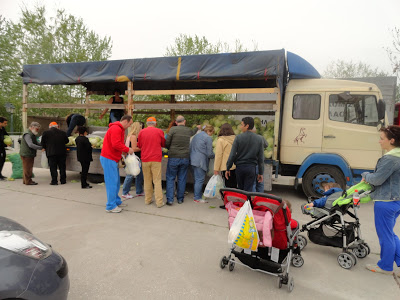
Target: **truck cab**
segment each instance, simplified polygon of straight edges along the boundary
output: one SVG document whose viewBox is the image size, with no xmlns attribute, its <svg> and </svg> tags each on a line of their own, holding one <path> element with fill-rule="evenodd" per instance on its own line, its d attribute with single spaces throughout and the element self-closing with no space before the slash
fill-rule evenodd
<svg viewBox="0 0 400 300">
<path fill-rule="evenodd" d="M 361 173 L 365 171 L 372 171 L 375 167 L 377 161 L 383 154 L 379 144 L 379 133 L 378 126 L 383 124 L 383 119 L 387 120 L 382 112 L 382 104 L 384 106 L 381 93 L 377 86 L 371 83 L 367 83 L 352 81 L 325 79 L 301 79 L 297 80 L 290 80 L 286 89 L 283 105 L 279 158 L 281 175 L 287 175 L 296 176 L 296 184 L 302 181 L 303 190 L 307 196 L 319 196 L 323 192 L 321 182 L 338 182 L 344 189 L 346 185 L 350 186 L 361 180 Z"/>
</svg>

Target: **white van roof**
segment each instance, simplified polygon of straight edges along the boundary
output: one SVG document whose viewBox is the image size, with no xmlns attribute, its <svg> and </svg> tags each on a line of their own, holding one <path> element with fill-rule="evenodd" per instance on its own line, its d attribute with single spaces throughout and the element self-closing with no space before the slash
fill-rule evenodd
<svg viewBox="0 0 400 300">
<path fill-rule="evenodd" d="M 347 91 L 354 92 L 367 92 L 369 91 L 380 92 L 379 88 L 375 84 L 363 82 L 346 80 L 334 79 L 293 79 L 289 81 L 286 91 L 294 92 L 315 92 L 332 91 L 343 92 Z"/>
</svg>

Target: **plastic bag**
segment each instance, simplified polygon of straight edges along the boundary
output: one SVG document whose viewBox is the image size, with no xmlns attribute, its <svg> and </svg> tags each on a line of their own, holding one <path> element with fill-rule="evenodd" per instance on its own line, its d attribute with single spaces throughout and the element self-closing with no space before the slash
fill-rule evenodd
<svg viewBox="0 0 400 300">
<path fill-rule="evenodd" d="M 139 175 L 140 171 L 140 158 L 133 154 L 130 154 L 126 156 L 125 161 L 126 166 L 125 169 L 126 174 L 129 175 L 135 176 Z"/>
<path fill-rule="evenodd" d="M 49 167 L 48 163 L 48 159 L 45 152 L 42 152 L 41 159 L 41 167 L 45 169 L 48 169 Z"/>
<path fill-rule="evenodd" d="M 214 198 L 216 197 L 220 199 L 221 196 L 219 191 L 220 191 L 221 188 L 224 188 L 224 182 L 221 176 L 222 175 L 213 175 L 208 182 L 205 189 L 204 194 L 203 192 L 204 197 L 209 198 Z"/>
<path fill-rule="evenodd" d="M 8 155 L 9 160 L 12 164 L 12 174 L 10 177 L 14 179 L 19 179 L 23 178 L 23 167 L 21 158 L 19 154 L 20 153 L 13 153 Z"/>
<path fill-rule="evenodd" d="M 228 242 L 236 245 L 241 248 L 245 249 L 249 249 L 253 251 L 256 251 L 258 247 L 259 239 L 258 233 L 255 222 L 250 203 L 251 202 L 247 201 L 245 203 L 239 211 L 230 229 L 228 236 Z"/>
</svg>

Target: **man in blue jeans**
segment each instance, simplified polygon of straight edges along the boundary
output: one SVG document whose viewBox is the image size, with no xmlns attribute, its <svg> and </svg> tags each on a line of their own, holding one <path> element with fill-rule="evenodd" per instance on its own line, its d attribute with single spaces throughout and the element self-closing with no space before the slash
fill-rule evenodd
<svg viewBox="0 0 400 300">
<path fill-rule="evenodd" d="M 177 199 L 179 204 L 183 204 L 187 177 L 187 173 L 189 165 L 190 150 L 190 137 L 196 133 L 197 129 L 193 131 L 193 130 L 185 126 L 186 122 L 185 118 L 182 116 L 178 116 L 175 121 L 178 126 L 171 127 L 166 140 L 166 147 L 168 150 L 168 161 L 166 175 L 166 189 L 167 205 L 171 206 L 174 201 L 175 180 L 177 177 Z"/>
<path fill-rule="evenodd" d="M 241 126 L 242 134 L 237 135 L 233 143 L 230 155 L 227 162 L 227 170 L 231 170 L 230 169 L 234 163 L 236 166 L 236 176 L 239 189 L 250 192 L 253 192 L 253 185 L 256 179 L 259 183 L 263 181 L 264 164 L 263 147 L 263 141 L 259 136 L 251 131 L 254 126 L 254 119 L 250 117 L 246 117 L 242 119 Z M 226 171 L 225 175 L 228 180 L 231 172 Z M 258 172 L 255 170 L 258 164 Z"/>
</svg>

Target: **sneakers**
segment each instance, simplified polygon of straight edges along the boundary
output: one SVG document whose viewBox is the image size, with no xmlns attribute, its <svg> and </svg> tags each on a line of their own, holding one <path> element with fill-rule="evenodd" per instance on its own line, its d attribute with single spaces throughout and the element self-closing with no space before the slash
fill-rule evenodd
<svg viewBox="0 0 400 300">
<path fill-rule="evenodd" d="M 367 263 L 366 268 L 369 270 L 375 273 L 379 273 L 383 274 L 392 275 L 393 273 L 393 271 L 387 271 L 382 269 L 377 265 L 368 264 Z"/>
<path fill-rule="evenodd" d="M 121 197 L 127 199 L 131 199 L 135 197 L 133 196 L 132 195 L 128 193 L 129 194 L 123 195 L 121 195 Z"/>
<path fill-rule="evenodd" d="M 194 202 L 199 203 L 208 203 L 208 201 L 204 199 L 200 199 L 198 200 L 194 199 Z"/>
<path fill-rule="evenodd" d="M 110 210 L 106 210 L 106 212 L 111 213 L 119 213 L 123 210 L 121 208 L 117 206 L 118 207 L 113 208 L 115 209 Z"/>
<path fill-rule="evenodd" d="M 167 200 L 166 205 L 171 206 L 172 206 L 173 203 L 172 202 L 168 202 Z"/>
<path fill-rule="evenodd" d="M 144 193 L 139 193 L 141 194 L 136 194 L 134 197 L 146 196 L 145 195 Z"/>
<path fill-rule="evenodd" d="M 117 206 L 119 207 L 127 207 L 128 205 L 129 204 L 121 203 L 121 204 Z"/>
</svg>

